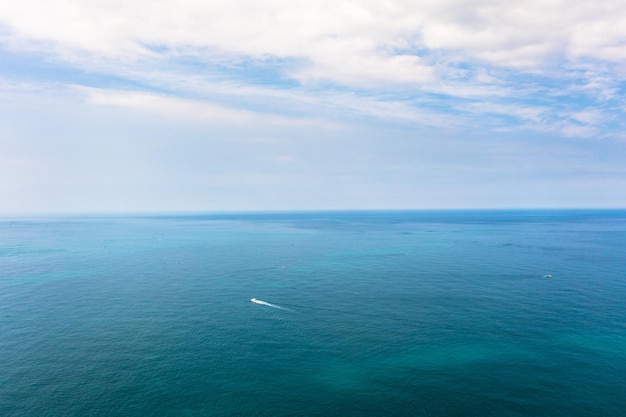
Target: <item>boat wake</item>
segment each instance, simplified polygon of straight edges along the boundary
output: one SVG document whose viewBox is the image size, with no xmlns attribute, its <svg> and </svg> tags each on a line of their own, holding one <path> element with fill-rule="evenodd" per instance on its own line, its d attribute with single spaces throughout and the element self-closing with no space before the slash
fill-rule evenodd
<svg viewBox="0 0 626 417">
<path fill-rule="evenodd" d="M 274 308 L 285 310 L 289 310 L 289 309 L 273 304 L 261 300 L 255 299 L 257 298 L 252 298 L 250 301 L 257 304 L 263 305 Z"/>
</svg>

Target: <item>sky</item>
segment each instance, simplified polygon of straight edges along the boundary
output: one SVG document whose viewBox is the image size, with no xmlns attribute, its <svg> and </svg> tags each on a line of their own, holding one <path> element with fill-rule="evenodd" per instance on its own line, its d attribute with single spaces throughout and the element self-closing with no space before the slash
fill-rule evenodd
<svg viewBox="0 0 626 417">
<path fill-rule="evenodd" d="M 274 210 L 529 208 L 626 208 L 626 0 L 583 1 L 579 0 L 315 0 L 176 0 L 24 0 L 0 2 L 0 213 L 204 212 Z"/>
</svg>

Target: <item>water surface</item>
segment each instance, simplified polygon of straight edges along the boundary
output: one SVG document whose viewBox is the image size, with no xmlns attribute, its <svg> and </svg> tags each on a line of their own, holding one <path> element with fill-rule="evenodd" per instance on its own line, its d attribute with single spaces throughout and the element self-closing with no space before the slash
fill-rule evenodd
<svg viewBox="0 0 626 417">
<path fill-rule="evenodd" d="M 385 212 L 381 211 L 81 218 L 0 219 L 0 416 L 317 416 L 626 416 L 626 274 L 626 211 L 461 211 Z M 283 308 L 252 303 L 251 297 Z"/>
</svg>

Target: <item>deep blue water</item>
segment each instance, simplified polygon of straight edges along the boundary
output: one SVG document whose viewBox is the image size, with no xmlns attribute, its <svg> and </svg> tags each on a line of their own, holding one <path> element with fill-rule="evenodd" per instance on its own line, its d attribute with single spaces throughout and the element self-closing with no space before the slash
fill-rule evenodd
<svg viewBox="0 0 626 417">
<path fill-rule="evenodd" d="M 383 416 L 626 416 L 626 211 L 459 211 L 385 212 L 380 211 L 131 217 L 82 217 L 0 220 L 0 416 Z M 253 297 L 284 308 L 275 308 L 250 302 Z"/>
</svg>

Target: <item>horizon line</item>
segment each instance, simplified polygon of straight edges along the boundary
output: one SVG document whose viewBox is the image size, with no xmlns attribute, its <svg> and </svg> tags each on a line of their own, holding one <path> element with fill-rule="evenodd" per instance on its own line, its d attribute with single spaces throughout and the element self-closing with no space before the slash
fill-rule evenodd
<svg viewBox="0 0 626 417">
<path fill-rule="evenodd" d="M 221 216 L 285 214 L 330 213 L 365 213 L 388 212 L 509 212 L 544 212 L 567 211 L 573 212 L 578 211 L 626 211 L 626 207 L 492 207 L 476 208 L 448 207 L 446 208 L 325 208 L 309 209 L 305 208 L 297 209 L 254 209 L 232 210 L 163 210 L 153 211 L 135 210 L 123 211 L 119 210 L 101 211 L 47 212 L 0 213 L 0 219 L 54 217 L 52 218 L 75 217 L 131 217 L 194 216 Z"/>
</svg>

